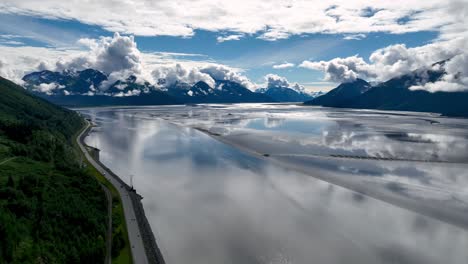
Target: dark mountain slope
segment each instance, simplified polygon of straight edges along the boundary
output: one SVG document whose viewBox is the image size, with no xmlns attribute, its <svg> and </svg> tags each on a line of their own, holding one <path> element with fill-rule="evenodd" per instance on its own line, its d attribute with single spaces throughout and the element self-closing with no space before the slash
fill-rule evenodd
<svg viewBox="0 0 468 264">
<path fill-rule="evenodd" d="M 41 97 L 56 104 L 67 106 L 88 106 L 111 105 L 149 105 L 176 104 L 180 102 L 170 96 L 166 93 L 154 87 L 148 83 L 136 83 L 136 76 L 130 76 L 125 80 L 118 80 L 113 83 L 104 91 L 100 91 L 99 88 L 109 78 L 100 71 L 90 69 L 76 72 L 66 71 L 61 73 L 48 71 L 35 72 L 24 76 L 25 86 L 28 90 Z M 38 87 L 42 84 L 53 84 L 58 87 L 43 93 Z"/>
<path fill-rule="evenodd" d="M 364 109 L 398 110 L 407 111 L 433 112 L 451 116 L 468 116 L 468 92 L 438 92 L 432 93 L 421 90 L 410 90 L 409 88 L 422 82 L 434 82 L 440 78 L 444 73 L 443 71 L 431 71 L 419 70 L 412 73 L 388 80 L 369 89 L 365 92 L 355 97 L 343 99 L 339 96 L 328 96 L 328 94 L 305 103 L 312 105 L 319 105 L 333 107 L 340 107 Z"/>
<path fill-rule="evenodd" d="M 192 86 L 184 83 L 177 83 L 168 87 L 167 92 L 169 95 L 184 103 L 236 103 L 259 102 L 274 102 L 274 100 L 266 95 L 253 92 L 242 85 L 235 82 L 224 80 L 217 80 L 213 89 L 206 83 L 202 81 L 198 82 Z"/>
<path fill-rule="evenodd" d="M 0 119 L 2 128 L 6 129 L 9 125 L 21 127 L 25 125 L 25 131 L 17 133 L 27 134 L 29 129 L 47 130 L 54 133 L 63 138 L 69 140 L 71 135 L 81 128 L 83 124 L 81 118 L 74 112 L 55 105 L 47 101 L 32 95 L 23 88 L 1 77 L 0 78 Z"/>
<path fill-rule="evenodd" d="M 104 262 L 106 219 L 106 199 L 99 184 L 78 166 L 77 158 L 71 144 L 72 137 L 82 126 L 82 120 L 75 112 L 61 108 L 30 94 L 21 87 L 0 77 L 0 254 L 0 263 L 100 263 Z"/>
<path fill-rule="evenodd" d="M 103 81 L 107 80 L 107 76 L 101 72 L 96 70 L 90 69 L 85 70 L 76 72 L 67 71 L 61 72 L 54 72 L 46 70 L 32 73 L 28 74 L 23 77 L 23 81 L 27 84 L 25 86 L 31 91 L 35 90 L 37 85 L 44 84 L 49 84 L 53 83 L 62 87 L 52 91 L 51 90 L 52 94 L 62 94 L 65 89 L 68 93 L 77 94 L 87 93 L 90 89 L 91 86 L 97 88 Z"/>
<path fill-rule="evenodd" d="M 310 95 L 305 93 L 301 93 L 293 89 L 286 87 L 271 87 L 269 88 L 258 89 L 256 93 L 262 93 L 268 96 L 274 100 L 278 102 L 302 102 L 307 101 L 312 99 L 314 98 Z"/>
<path fill-rule="evenodd" d="M 57 104 L 69 106 L 126 105 L 150 105 L 173 104 L 196 103 L 231 103 L 254 102 L 275 102 L 272 98 L 264 94 L 255 93 L 238 83 L 225 80 L 217 80 L 214 89 L 206 83 L 201 81 L 193 85 L 178 82 L 167 87 L 162 90 L 154 86 L 147 82 L 144 83 L 138 82 L 135 76 L 131 76 L 124 80 L 119 80 L 110 84 L 107 76 L 99 71 L 91 69 L 80 71 L 71 71 L 57 72 L 45 71 L 35 72 L 24 76 L 23 80 L 27 89 L 37 95 Z M 165 84 L 165 79 L 160 81 Z M 101 87 L 108 87 L 104 89 Z"/>
<path fill-rule="evenodd" d="M 345 83 L 341 84 L 337 87 L 326 94 L 309 101 L 305 104 L 326 106 L 335 107 L 344 107 L 348 104 L 353 100 L 360 96 L 371 88 L 371 85 L 367 82 L 361 79 L 357 79 L 353 82 Z"/>
<path fill-rule="evenodd" d="M 419 83 L 424 79 L 433 82 L 439 79 L 443 74 L 443 72 L 433 71 L 416 72 L 392 79 L 376 86 L 352 102 L 350 102 L 346 107 L 359 108 L 394 110 L 414 111 L 427 112 L 434 112 L 454 116 L 468 116 L 468 92 L 437 92 L 433 93 L 421 90 L 412 91 L 408 88 Z"/>
</svg>

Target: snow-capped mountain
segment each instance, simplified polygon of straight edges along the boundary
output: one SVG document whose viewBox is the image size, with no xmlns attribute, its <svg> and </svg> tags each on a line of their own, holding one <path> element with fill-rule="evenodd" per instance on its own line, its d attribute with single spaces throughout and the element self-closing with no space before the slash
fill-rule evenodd
<svg viewBox="0 0 468 264">
<path fill-rule="evenodd" d="M 215 87 L 210 87 L 207 83 L 200 81 L 192 86 L 185 83 L 176 83 L 167 87 L 167 93 L 181 101 L 191 103 L 206 103 L 210 102 L 223 103 L 252 102 L 274 102 L 276 101 L 267 96 L 253 92 L 242 85 L 235 82 L 224 80 L 215 80 Z"/>
<path fill-rule="evenodd" d="M 325 93 L 319 92 L 310 93 L 306 92 L 303 88 L 296 84 L 296 86 L 290 87 L 281 87 L 277 86 L 266 88 L 260 88 L 256 90 L 257 93 L 261 93 L 266 95 L 279 102 L 304 102 L 315 98 Z"/>
<path fill-rule="evenodd" d="M 266 95 L 253 92 L 242 85 L 233 81 L 223 80 L 216 80 L 214 87 L 210 87 L 207 83 L 200 81 L 193 85 L 181 82 L 177 82 L 173 84 L 167 85 L 164 79 L 159 80 L 156 86 L 146 82 L 141 82 L 134 76 L 130 76 L 124 80 L 111 81 L 109 76 L 99 71 L 92 69 L 87 69 L 82 71 L 68 71 L 58 72 L 46 71 L 34 72 L 24 76 L 23 79 L 25 88 L 39 95 L 56 103 L 71 105 L 100 105 L 99 100 L 101 100 L 106 104 L 149 104 L 153 104 L 198 103 L 231 103 L 254 102 L 273 102 L 277 101 Z"/>
<path fill-rule="evenodd" d="M 99 71 L 92 69 L 87 69 L 82 71 L 68 71 L 58 72 L 46 71 L 34 72 L 24 76 L 23 79 L 25 88 L 42 97 L 54 103 L 71 106 L 110 105 L 144 105 L 175 104 L 180 102 L 176 100 L 154 86 L 146 82 L 138 82 L 136 76 L 130 76 L 124 80 L 118 80 L 113 82 L 109 81 L 109 77 L 105 74 Z"/>
<path fill-rule="evenodd" d="M 446 74 L 444 70 L 436 70 L 420 69 L 408 74 L 393 78 L 385 82 L 380 83 L 373 86 L 363 80 L 358 79 L 352 82 L 342 84 L 328 93 L 320 97 L 307 102 L 305 104 L 322 106 L 351 108 L 413 111 L 443 113 L 442 114 L 453 116 L 468 116 L 468 92 L 464 91 L 454 92 L 448 92 L 440 91 L 432 93 L 425 90 L 419 90 L 409 89 L 413 86 L 423 83 L 432 83 L 437 81 Z"/>
<path fill-rule="evenodd" d="M 54 72 L 46 70 L 38 72 L 31 73 L 23 77 L 24 85 L 29 90 L 40 93 L 44 93 L 50 96 L 67 95 L 85 95 L 89 96 L 98 95 L 103 95 L 117 97 L 139 95 L 142 93 L 149 93 L 158 89 L 147 82 L 139 83 L 135 76 L 130 76 L 124 80 L 118 80 L 113 82 L 109 80 L 108 76 L 101 72 L 93 69 L 87 69 L 82 71 L 72 71 Z"/>
</svg>

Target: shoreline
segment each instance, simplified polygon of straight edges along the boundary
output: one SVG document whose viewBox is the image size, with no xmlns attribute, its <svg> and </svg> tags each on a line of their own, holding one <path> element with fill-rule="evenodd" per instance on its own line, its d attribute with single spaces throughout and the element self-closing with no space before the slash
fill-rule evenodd
<svg viewBox="0 0 468 264">
<path fill-rule="evenodd" d="M 125 191 L 127 196 L 129 197 L 132 205 L 139 232 L 144 249 L 146 257 L 147 263 L 161 264 L 165 264 L 165 262 L 161 252 L 158 246 L 153 232 L 144 211 L 143 205 L 141 201 L 144 198 L 127 184 L 117 175 L 99 160 L 92 157 L 86 149 L 84 149 L 86 158 L 92 163 L 94 162 L 105 171 L 104 175 L 106 178 L 110 177 L 117 182 L 121 186 L 113 186 L 118 190 L 122 200 L 123 200 L 123 195 L 119 192 Z M 80 146 L 87 147 L 84 140 L 87 137 L 93 126 L 86 119 L 87 128 L 79 135 L 77 139 Z M 134 245 L 132 245 L 131 248 L 134 263 L 141 263 L 135 260 Z M 92 164 L 99 171 L 101 170 Z M 128 230 L 130 240 L 130 230 Z M 123 213 L 127 215 L 127 212 Z M 140 237 L 137 233 L 137 237 Z M 128 229 L 128 222 L 127 227 Z"/>
</svg>

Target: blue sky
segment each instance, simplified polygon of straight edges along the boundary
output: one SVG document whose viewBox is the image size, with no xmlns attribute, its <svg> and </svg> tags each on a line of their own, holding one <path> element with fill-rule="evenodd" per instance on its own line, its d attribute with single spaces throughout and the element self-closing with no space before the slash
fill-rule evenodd
<svg viewBox="0 0 468 264">
<path fill-rule="evenodd" d="M 401 10 L 392 5 L 383 7 L 367 7 L 363 3 L 356 4 L 356 9 L 351 5 L 343 7 L 334 5 L 323 9 L 326 19 L 332 18 L 334 25 L 328 28 L 318 24 L 322 21 L 309 21 L 307 16 L 301 17 L 299 23 L 294 20 L 295 13 L 283 13 L 293 22 L 270 22 L 267 15 L 264 21 L 253 19 L 251 24 L 238 22 L 237 13 L 231 15 L 233 20 L 225 21 L 222 17 L 213 19 L 213 25 L 201 18 L 178 14 L 171 8 L 176 22 L 178 15 L 189 22 L 174 23 L 170 20 L 168 30 L 164 26 L 164 19 L 158 22 L 158 17 L 154 17 L 154 23 L 148 19 L 140 21 L 134 18 L 128 23 L 120 17 L 114 19 L 106 19 L 105 14 L 83 14 L 70 8 L 82 8 L 78 6 L 60 6 L 59 2 L 55 2 L 58 15 L 47 11 L 41 7 L 24 7 L 14 2 L 0 5 L 0 46 L 13 47 L 40 47 L 57 50 L 82 49 L 77 43 L 81 38 L 98 39 L 102 37 L 112 37 L 115 31 L 119 31 L 123 36 L 133 36 L 139 51 L 143 53 L 163 52 L 168 53 L 184 53 L 188 56 L 177 55 L 177 59 L 195 61 L 212 62 L 243 70 L 243 74 L 255 83 L 262 83 L 264 75 L 273 73 L 285 77 L 291 82 L 297 82 L 307 87 L 319 89 L 332 87 L 338 83 L 336 79 L 324 80 L 324 70 L 317 66 L 312 68 L 296 67 L 305 61 L 329 61 L 339 57 L 344 58 L 356 55 L 369 64 L 369 56 L 377 50 L 396 44 L 405 44 L 406 48 L 421 47 L 436 41 L 441 37 L 441 27 L 447 20 L 424 22 L 424 18 L 418 17 L 419 13 L 429 10 L 425 5 L 419 6 L 411 1 L 412 8 Z M 377 18 L 372 23 L 364 21 L 378 15 L 381 10 L 394 12 L 390 16 L 383 11 L 382 26 Z M 216 39 L 231 35 L 240 35 L 239 40 L 220 42 Z M 273 65 L 291 63 L 296 66 L 283 69 L 274 69 Z M 356 28 L 341 17 L 357 16 L 353 19 L 347 18 L 355 24 Z M 55 4 L 53 0 L 44 1 L 44 6 Z M 348 36 L 361 36 L 356 39 L 347 39 Z M 228 18 L 229 10 L 223 10 Z M 271 32 L 274 37 L 265 37 Z M 217 5 L 216 10 L 224 8 Z M 250 7 L 246 5 L 246 13 Z"/>
</svg>

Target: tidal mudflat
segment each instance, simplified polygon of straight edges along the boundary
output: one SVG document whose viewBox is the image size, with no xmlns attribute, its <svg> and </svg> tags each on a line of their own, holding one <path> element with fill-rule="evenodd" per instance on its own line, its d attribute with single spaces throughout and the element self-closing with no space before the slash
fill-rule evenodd
<svg viewBox="0 0 468 264">
<path fill-rule="evenodd" d="M 82 113 L 89 116 L 97 125 L 86 139 L 86 143 L 101 149 L 100 160 L 129 183 L 131 177 L 136 190 L 142 194 L 145 210 L 166 261 L 172 263 L 468 263 L 468 120 L 441 117 L 431 114 L 348 110 L 273 104 L 243 104 L 239 105 L 206 105 L 83 109 Z"/>
</svg>

